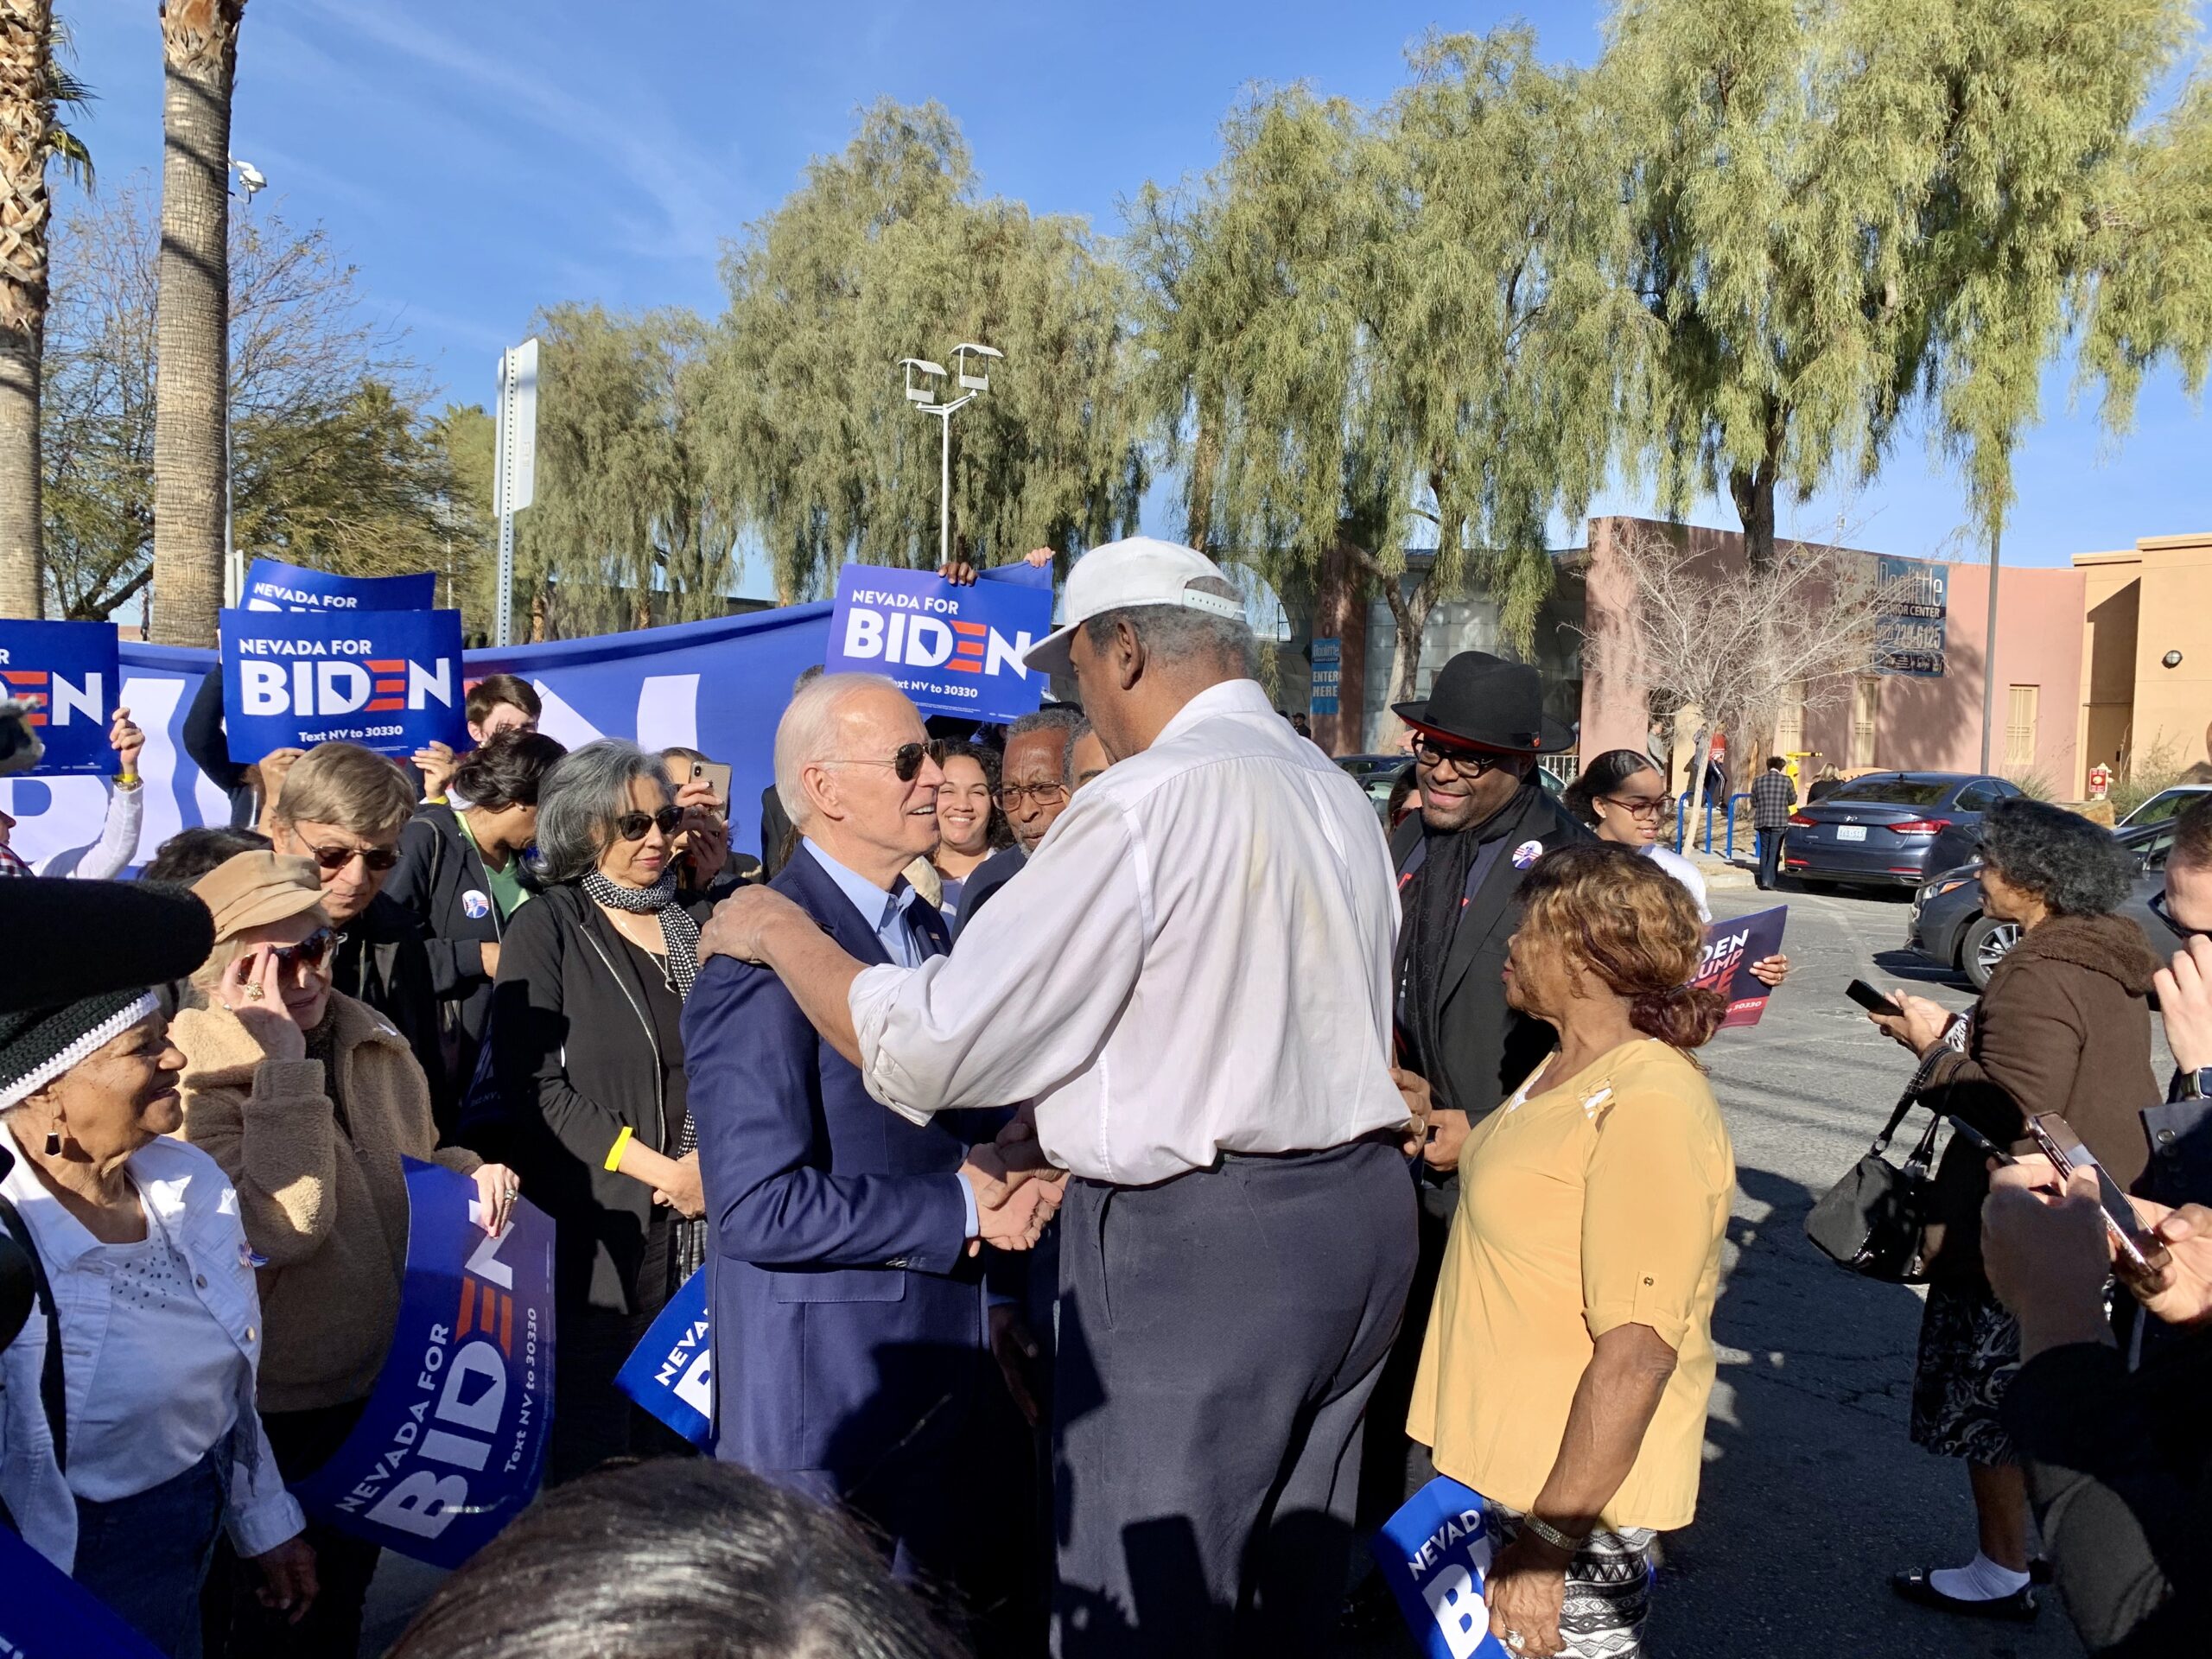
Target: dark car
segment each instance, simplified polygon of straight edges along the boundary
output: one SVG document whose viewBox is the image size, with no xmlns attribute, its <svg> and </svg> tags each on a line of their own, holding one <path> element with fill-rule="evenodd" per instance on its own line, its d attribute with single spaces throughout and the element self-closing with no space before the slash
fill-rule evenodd
<svg viewBox="0 0 2212 1659">
<path fill-rule="evenodd" d="M 1906 944 L 1909 949 L 1939 965 L 1961 970 L 1978 990 L 1986 986 L 1991 972 L 2019 937 L 2018 925 L 1985 914 L 1979 874 L 1980 865 L 1976 861 L 1940 873 L 1921 887 L 1914 899 Z M 2179 939 L 2149 907 L 2149 900 L 2163 889 L 2164 861 L 2173 840 L 2175 823 L 2170 820 L 2120 829 L 2115 836 L 2139 857 L 2139 867 L 2130 896 L 2120 912 L 2139 922 L 2153 949 L 2163 956 L 2179 948 Z"/>
<path fill-rule="evenodd" d="M 1784 872 L 1807 881 L 1920 887 L 1934 873 L 1961 865 L 1974 855 L 1982 815 L 1999 800 L 2021 793 L 2016 785 L 1995 776 L 1931 772 L 1885 772 L 1851 779 L 1818 802 L 1807 803 L 1792 815 L 1783 851 Z"/>
</svg>

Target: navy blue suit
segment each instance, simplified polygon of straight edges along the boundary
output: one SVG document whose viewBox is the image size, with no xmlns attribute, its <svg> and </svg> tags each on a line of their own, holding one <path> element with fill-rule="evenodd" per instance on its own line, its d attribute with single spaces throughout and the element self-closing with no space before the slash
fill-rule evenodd
<svg viewBox="0 0 2212 1659">
<path fill-rule="evenodd" d="M 963 1114 L 948 1114 L 918 1128 L 871 1099 L 857 1071 L 822 1040 L 774 973 L 718 956 L 703 964 L 683 1015 L 687 1071 L 712 1240 L 708 1259 L 718 1456 L 861 1512 L 895 1541 L 899 1559 L 950 1577 L 963 1485 L 955 1455 L 989 1376 L 980 1263 L 967 1258 L 965 1209 L 956 1176 L 971 1139 Z M 802 853 L 771 884 L 816 918 L 847 952 L 866 963 L 887 960 L 874 930 L 813 858 Z M 917 899 L 909 918 L 928 956 L 947 950 L 943 918 Z"/>
</svg>

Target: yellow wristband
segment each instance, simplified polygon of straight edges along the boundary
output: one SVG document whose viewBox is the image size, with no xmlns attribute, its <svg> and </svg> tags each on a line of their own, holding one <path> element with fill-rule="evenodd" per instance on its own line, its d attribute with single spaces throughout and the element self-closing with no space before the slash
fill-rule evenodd
<svg viewBox="0 0 2212 1659">
<path fill-rule="evenodd" d="M 632 1139 L 633 1132 L 630 1127 L 625 1127 L 617 1136 L 605 1160 L 604 1166 L 607 1171 L 613 1173 L 618 1172 L 624 1151 Z"/>
</svg>

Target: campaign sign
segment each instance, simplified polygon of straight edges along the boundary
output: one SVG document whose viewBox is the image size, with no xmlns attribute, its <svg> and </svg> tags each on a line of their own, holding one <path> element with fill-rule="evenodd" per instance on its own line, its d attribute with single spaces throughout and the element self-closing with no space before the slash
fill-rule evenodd
<svg viewBox="0 0 2212 1659">
<path fill-rule="evenodd" d="M 399 1313 L 388 1357 L 362 1416 L 337 1453 L 292 1491 L 310 1515 L 386 1548 L 447 1568 L 458 1567 L 528 1505 L 539 1484 L 551 1421 L 554 1348 L 553 1223 L 525 1198 L 514 1204 L 510 1227 L 495 1239 L 482 1230 L 474 1181 L 449 1169 L 404 1159 L 410 1205 L 408 1253 Z"/>
<path fill-rule="evenodd" d="M 116 756 L 108 741 L 110 716 L 120 687 L 118 638 L 114 626 L 107 623 L 0 620 L 0 699 L 37 703 L 26 718 L 45 747 L 35 773 L 112 774 Z"/>
<path fill-rule="evenodd" d="M 259 557 L 250 566 L 242 598 L 243 608 L 259 612 L 381 611 L 428 611 L 435 606 L 435 574 L 431 572 L 374 578 L 350 577 Z"/>
<path fill-rule="evenodd" d="M 226 609 L 219 622 L 226 739 L 232 760 L 251 764 L 276 749 L 344 741 L 391 755 L 408 755 L 435 739 L 461 747 L 466 744 L 460 614 L 457 610 L 293 614 Z"/>
<path fill-rule="evenodd" d="M 1483 1588 L 1495 1546 L 1481 1497 L 1460 1483 L 1440 1475 L 1427 1484 L 1387 1522 L 1370 1542 L 1370 1550 L 1426 1659 L 1512 1659 L 1507 1649 L 1490 1633 Z"/>
<path fill-rule="evenodd" d="M 8 1527 L 0 1526 L 0 1659 L 159 1659 L 159 1650 L 114 1611 L 74 1582 Z"/>
<path fill-rule="evenodd" d="M 696 1446 L 706 1447 L 713 1440 L 712 1365 L 706 1270 L 702 1266 L 677 1289 L 615 1377 L 616 1383 L 636 1404 Z"/>
<path fill-rule="evenodd" d="M 1038 709 L 1048 678 L 1026 671 L 1020 658 L 1051 627 L 1052 593 L 1023 582 L 997 580 L 959 587 L 926 572 L 848 564 L 840 572 L 825 666 L 831 672 L 869 671 L 893 678 L 924 713 L 950 715 L 989 722 L 1008 721 Z"/>
<path fill-rule="evenodd" d="M 1721 993 L 1729 1001 L 1722 1029 L 1758 1024 L 1770 994 L 1770 988 L 1750 974 L 1750 964 L 1780 952 L 1788 907 L 1782 906 L 1728 920 L 1718 921 L 1707 926 L 1700 963 L 1691 983 Z"/>
</svg>

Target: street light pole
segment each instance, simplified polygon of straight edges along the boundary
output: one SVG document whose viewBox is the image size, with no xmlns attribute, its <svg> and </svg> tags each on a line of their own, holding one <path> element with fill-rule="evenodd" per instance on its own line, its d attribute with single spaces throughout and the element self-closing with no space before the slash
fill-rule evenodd
<svg viewBox="0 0 2212 1659">
<path fill-rule="evenodd" d="M 244 569 L 234 543 L 233 520 L 233 451 L 230 388 L 226 383 L 224 388 L 224 571 L 226 607 L 236 607 L 242 602 Z M 232 157 L 227 158 L 227 170 L 238 174 L 248 210 L 256 194 L 268 186 L 265 175 L 251 163 Z M 228 350 L 225 354 L 227 382 Z"/>
<path fill-rule="evenodd" d="M 946 375 L 944 366 L 927 359 L 911 357 L 899 360 L 906 377 L 905 397 L 924 414 L 939 419 L 941 427 L 940 459 L 940 568 L 950 563 L 950 423 L 951 416 L 990 388 L 987 374 L 970 372 L 968 358 L 1002 359 L 1003 353 L 988 346 L 963 341 L 954 352 L 955 376 L 964 394 L 947 404 L 935 402 L 935 382 Z"/>
</svg>

